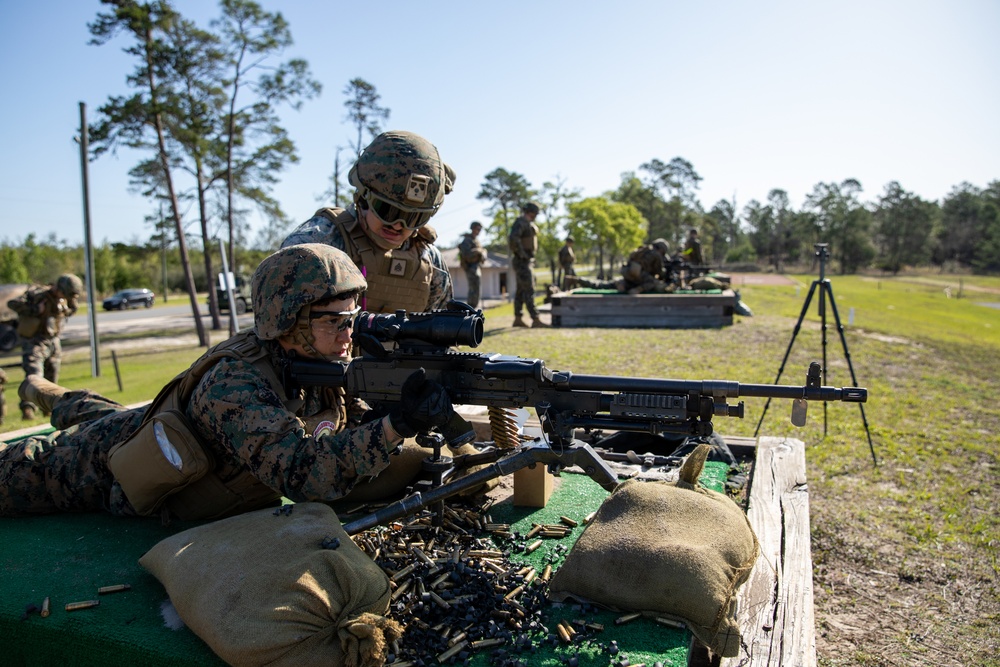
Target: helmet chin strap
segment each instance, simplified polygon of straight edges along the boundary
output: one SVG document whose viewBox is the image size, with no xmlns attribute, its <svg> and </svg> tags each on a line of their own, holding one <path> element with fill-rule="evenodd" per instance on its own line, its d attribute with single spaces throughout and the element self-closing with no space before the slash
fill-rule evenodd
<svg viewBox="0 0 1000 667">
<path fill-rule="evenodd" d="M 329 361 L 336 361 L 344 359 L 338 355 L 324 355 L 314 348 L 315 340 L 310 322 L 311 304 L 304 305 L 298 315 L 295 326 L 290 333 L 291 343 L 300 345 L 309 357 Z"/>
</svg>

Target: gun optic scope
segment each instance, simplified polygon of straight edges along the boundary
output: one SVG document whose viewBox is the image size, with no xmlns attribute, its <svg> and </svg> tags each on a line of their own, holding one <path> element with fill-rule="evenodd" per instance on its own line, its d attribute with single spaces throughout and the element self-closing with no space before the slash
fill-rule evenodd
<svg viewBox="0 0 1000 667">
<path fill-rule="evenodd" d="M 401 309 L 394 314 L 379 314 L 364 312 L 359 314 L 354 330 L 355 334 L 368 334 L 381 341 L 418 341 L 432 345 L 444 347 L 459 345 L 476 347 L 482 342 L 484 331 L 484 317 L 480 311 L 454 310 L 439 310 L 408 314 Z"/>
</svg>

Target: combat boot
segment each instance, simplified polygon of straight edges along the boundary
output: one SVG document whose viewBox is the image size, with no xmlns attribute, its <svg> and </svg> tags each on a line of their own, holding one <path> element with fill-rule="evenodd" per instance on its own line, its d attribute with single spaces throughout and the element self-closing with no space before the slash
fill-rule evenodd
<svg viewBox="0 0 1000 667">
<path fill-rule="evenodd" d="M 22 419 L 26 421 L 34 420 L 35 414 L 33 407 L 22 407 Z"/>
<path fill-rule="evenodd" d="M 24 403 L 31 403 L 37 406 L 46 414 L 50 414 L 56 401 L 69 390 L 47 380 L 42 375 L 34 374 L 25 377 L 18 389 L 18 395 Z M 34 418 L 34 410 L 24 406 L 22 410 L 25 414 L 30 409 L 33 415 L 24 419 Z"/>
<path fill-rule="evenodd" d="M 513 322 L 513 327 L 528 327 L 529 325 L 522 319 L 521 315 L 516 315 Z"/>
<path fill-rule="evenodd" d="M 552 325 L 544 323 L 539 317 L 534 317 L 532 323 L 532 328 L 548 328 Z"/>
</svg>

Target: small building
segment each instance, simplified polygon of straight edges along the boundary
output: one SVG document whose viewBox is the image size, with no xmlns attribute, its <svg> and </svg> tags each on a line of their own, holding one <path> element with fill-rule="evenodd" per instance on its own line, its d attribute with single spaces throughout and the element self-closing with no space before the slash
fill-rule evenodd
<svg viewBox="0 0 1000 667">
<path fill-rule="evenodd" d="M 514 289 L 514 278 L 507 256 L 487 251 L 487 257 L 481 268 L 481 302 L 492 301 L 506 301 Z M 457 248 L 441 249 L 443 258 L 452 278 L 455 298 L 464 301 L 468 294 L 468 284 L 465 273 L 461 266 Z"/>
</svg>

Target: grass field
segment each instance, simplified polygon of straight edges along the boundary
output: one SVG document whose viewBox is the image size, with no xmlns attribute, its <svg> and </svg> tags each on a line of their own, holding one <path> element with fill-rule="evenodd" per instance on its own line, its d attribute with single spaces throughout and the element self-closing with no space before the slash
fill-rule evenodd
<svg viewBox="0 0 1000 667">
<path fill-rule="evenodd" d="M 825 436 L 823 404 L 811 404 L 809 424 L 797 430 L 787 420 L 790 406 L 774 400 L 761 427 L 761 435 L 790 435 L 806 442 L 818 648 L 821 666 L 1000 665 L 1000 520 L 996 511 L 1000 500 L 1000 399 L 997 395 L 1000 352 L 1000 309 L 978 304 L 1000 302 L 1000 278 L 933 276 L 912 277 L 829 277 L 858 384 L 870 390 L 865 412 L 879 465 L 873 465 L 860 409 L 852 404 L 828 404 Z M 587 373 L 699 379 L 726 379 L 749 383 L 774 383 L 814 276 L 800 275 L 793 286 L 741 286 L 742 297 L 756 314 L 720 330 L 512 329 L 510 304 L 487 311 L 487 336 L 479 350 L 546 359 L 551 368 Z M 156 389 L 196 358 L 201 351 L 194 345 L 169 352 L 150 352 L 120 357 L 125 392 L 119 392 L 109 360 L 103 377 L 92 381 L 86 357 L 65 364 L 61 382 L 71 387 L 89 386 L 125 404 L 151 398 Z M 823 339 L 816 293 L 793 342 L 780 384 L 802 384 L 809 361 L 822 359 Z M 852 385 L 844 348 L 827 302 L 827 385 Z M 750 398 L 744 420 L 718 418 L 715 429 L 726 435 L 753 435 L 765 401 Z M 12 368 L 7 394 L 10 415 L 2 430 L 21 429 L 15 393 L 21 370 Z"/>
</svg>

